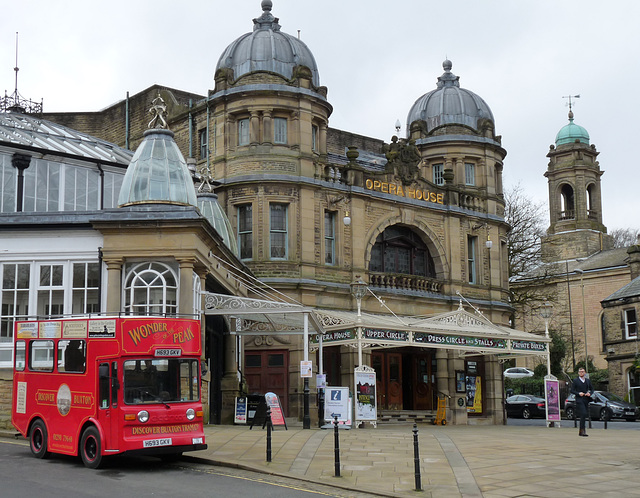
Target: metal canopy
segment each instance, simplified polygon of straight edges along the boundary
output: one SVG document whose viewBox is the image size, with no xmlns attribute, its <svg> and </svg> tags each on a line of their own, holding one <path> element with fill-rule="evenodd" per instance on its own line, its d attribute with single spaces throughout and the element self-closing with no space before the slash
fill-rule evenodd
<svg viewBox="0 0 640 498">
<path fill-rule="evenodd" d="M 239 325 L 235 327 L 235 333 L 241 335 L 266 335 L 271 334 L 276 335 L 299 334 L 304 333 L 304 315 L 308 316 L 310 324 L 318 334 L 323 333 L 323 329 L 316 317 L 312 308 L 293 303 L 239 297 L 210 293 L 203 293 L 205 298 L 205 315 L 215 315 L 224 316 L 241 321 Z"/>
<path fill-rule="evenodd" d="M 318 349 L 322 340 L 322 346 L 344 345 L 356 348 L 386 348 L 407 346 L 458 350 L 461 356 L 475 354 L 489 354 L 504 358 L 532 355 L 546 356 L 549 338 L 494 324 L 481 314 L 473 314 L 464 310 L 461 303 L 457 310 L 428 318 L 370 314 L 336 310 L 323 310 L 289 303 L 205 293 L 205 314 L 226 316 L 240 321 L 234 329 L 237 335 L 266 335 L 303 334 L 305 314 L 316 333 L 310 335 L 310 349 Z"/>
</svg>

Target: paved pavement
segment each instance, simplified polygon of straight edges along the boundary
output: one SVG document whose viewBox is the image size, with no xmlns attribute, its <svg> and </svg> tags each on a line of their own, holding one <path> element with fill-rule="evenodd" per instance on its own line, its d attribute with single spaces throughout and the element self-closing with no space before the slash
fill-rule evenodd
<svg viewBox="0 0 640 498">
<path fill-rule="evenodd" d="M 563 421 L 560 428 L 507 426 L 446 426 L 418 425 L 422 493 L 415 492 L 415 463 L 412 425 L 386 425 L 339 431 L 340 459 L 340 477 L 335 477 L 334 430 L 275 427 L 272 436 L 272 462 L 266 462 L 266 430 L 241 426 L 207 426 L 206 431 L 208 450 L 188 454 L 215 463 L 316 482 L 380 496 L 485 497 L 535 497 L 640 496 L 640 431 L 634 430 L 590 429 L 588 437 L 579 437 L 571 422 Z"/>
<path fill-rule="evenodd" d="M 335 476 L 334 429 L 303 429 L 299 427 L 275 427 L 272 433 L 272 462 L 266 462 L 266 430 L 244 426 L 205 426 L 207 450 L 186 454 L 217 465 L 228 466 L 314 482 L 378 496 L 417 497 L 555 497 L 622 497 L 640 496 L 640 433 L 638 429 L 621 430 L 596 428 L 588 430 L 590 437 L 579 437 L 571 422 L 562 421 L 562 427 L 550 428 L 542 426 L 437 426 L 418 424 L 421 493 L 416 491 L 414 450 L 412 425 L 393 424 L 339 431 L 340 459 L 340 477 Z"/>
</svg>

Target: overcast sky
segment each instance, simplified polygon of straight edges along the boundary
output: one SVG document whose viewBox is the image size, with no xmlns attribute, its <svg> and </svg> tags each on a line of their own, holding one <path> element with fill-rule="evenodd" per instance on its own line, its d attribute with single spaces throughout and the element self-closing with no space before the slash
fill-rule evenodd
<svg viewBox="0 0 640 498">
<path fill-rule="evenodd" d="M 601 156 L 604 224 L 609 228 L 640 228 L 638 196 L 640 153 L 631 134 L 639 117 L 638 98 L 632 95 L 640 89 L 640 1 L 592 0 L 459 0 L 455 1 L 399 0 L 392 2 L 377 0 L 273 0 L 273 15 L 279 18 L 283 32 L 300 36 L 313 52 L 319 69 L 321 84 L 328 87 L 328 100 L 334 107 L 329 126 L 389 141 L 399 118 L 404 136 L 407 113 L 417 98 L 435 88 L 445 57 L 453 62 L 452 72 L 460 77 L 461 86 L 481 96 L 493 110 L 497 131 L 507 152 L 504 168 L 505 186 L 521 183 L 530 199 L 547 204 L 546 155 L 559 129 L 567 123 L 566 95 L 581 95 L 574 106 L 575 122 L 587 129 Z M 253 28 L 252 20 L 262 13 L 260 0 L 154 0 L 96 2 L 92 0 L 26 0 L 5 3 L 0 21 L 0 83 L 10 95 L 15 87 L 16 32 L 18 32 L 18 91 L 24 97 L 44 102 L 45 112 L 97 111 L 156 83 L 204 95 L 213 87 L 213 76 L 219 56 L 232 41 Z"/>
</svg>

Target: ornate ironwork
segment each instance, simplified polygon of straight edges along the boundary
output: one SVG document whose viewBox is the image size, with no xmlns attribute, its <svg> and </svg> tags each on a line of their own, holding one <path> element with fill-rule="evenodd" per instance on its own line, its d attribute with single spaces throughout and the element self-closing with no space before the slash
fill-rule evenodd
<svg viewBox="0 0 640 498">
<path fill-rule="evenodd" d="M 234 312 L 263 312 L 269 310 L 280 311 L 284 312 L 290 310 L 300 311 L 301 307 L 299 305 L 280 302 L 261 300 L 216 294 L 205 293 L 205 310 L 230 310 L 230 315 Z"/>
<path fill-rule="evenodd" d="M 41 101 L 40 103 L 21 97 L 16 90 L 12 95 L 7 95 L 6 90 L 4 97 L 0 98 L 0 111 L 5 112 L 16 112 L 26 114 L 33 114 L 41 116 L 43 111 L 43 102 Z"/>
</svg>

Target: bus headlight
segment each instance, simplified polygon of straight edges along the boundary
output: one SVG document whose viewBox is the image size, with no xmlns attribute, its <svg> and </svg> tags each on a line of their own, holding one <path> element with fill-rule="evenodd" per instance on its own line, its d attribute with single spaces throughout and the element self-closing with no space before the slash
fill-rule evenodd
<svg viewBox="0 0 640 498">
<path fill-rule="evenodd" d="M 191 408 L 189 408 L 186 412 L 186 416 L 188 420 L 193 420 L 195 417 L 195 410 Z"/>
<path fill-rule="evenodd" d="M 138 411 L 137 418 L 139 422 L 144 423 L 148 421 L 149 419 L 149 415 L 148 411 L 144 410 L 143 410 L 139 412 Z"/>
</svg>

